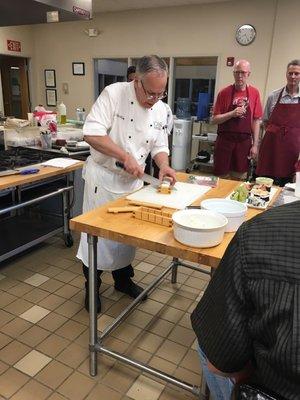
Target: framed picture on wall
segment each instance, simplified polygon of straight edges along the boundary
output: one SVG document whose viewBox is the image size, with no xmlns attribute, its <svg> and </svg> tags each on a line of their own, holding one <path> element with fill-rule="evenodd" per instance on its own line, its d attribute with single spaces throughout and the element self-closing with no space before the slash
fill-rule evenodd
<svg viewBox="0 0 300 400">
<path fill-rule="evenodd" d="M 53 69 L 46 69 L 44 70 L 45 82 L 45 86 L 51 88 L 55 88 L 56 86 L 56 81 L 55 70 Z"/>
<path fill-rule="evenodd" d="M 46 89 L 46 102 L 47 106 L 56 106 L 57 104 L 57 96 L 56 89 Z"/>
<path fill-rule="evenodd" d="M 82 62 L 73 62 L 72 65 L 72 69 L 73 75 L 85 75 L 85 64 Z"/>
</svg>

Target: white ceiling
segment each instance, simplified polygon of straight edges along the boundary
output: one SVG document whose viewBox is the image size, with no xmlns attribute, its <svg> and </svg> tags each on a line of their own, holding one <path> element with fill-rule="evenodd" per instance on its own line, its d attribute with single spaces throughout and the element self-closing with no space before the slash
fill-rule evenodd
<svg viewBox="0 0 300 400">
<path fill-rule="evenodd" d="M 200 4 L 215 3 L 219 2 L 232 1 L 230 0 L 149 0 L 93 0 L 93 13 L 106 12 L 110 12 L 127 10 L 140 9 L 152 8 L 163 7 L 168 7 L 179 6 Z"/>
</svg>

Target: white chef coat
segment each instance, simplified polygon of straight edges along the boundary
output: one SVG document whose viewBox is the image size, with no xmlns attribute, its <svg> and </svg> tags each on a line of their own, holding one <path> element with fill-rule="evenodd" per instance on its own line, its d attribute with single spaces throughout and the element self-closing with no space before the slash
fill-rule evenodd
<svg viewBox="0 0 300 400">
<path fill-rule="evenodd" d="M 114 83 L 106 87 L 99 96 L 86 119 L 83 129 L 84 136 L 103 136 L 107 135 L 119 146 L 134 157 L 141 166 L 145 168 L 145 161 L 150 151 L 152 157 L 161 152 L 169 153 L 167 136 L 171 128 L 171 109 L 160 100 L 149 109 L 143 108 L 137 101 L 133 82 Z M 83 213 L 91 210 L 119 197 L 123 196 L 142 187 L 143 183 L 140 179 L 136 179 L 126 173 L 115 166 L 116 159 L 105 155 L 91 148 L 91 155 L 87 160 L 83 172 L 85 183 L 83 207 Z M 131 246 L 104 239 L 98 238 L 98 269 L 105 270 L 114 270 L 122 268 L 128 265 L 133 261 L 135 254 L 135 248 Z M 77 256 L 84 264 L 88 266 L 88 250 L 86 234 L 82 234 Z"/>
</svg>

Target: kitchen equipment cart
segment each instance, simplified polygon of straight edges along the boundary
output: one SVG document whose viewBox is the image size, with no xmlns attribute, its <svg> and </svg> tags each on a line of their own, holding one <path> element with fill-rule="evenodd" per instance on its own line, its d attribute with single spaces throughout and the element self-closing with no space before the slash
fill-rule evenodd
<svg viewBox="0 0 300 400">
<path fill-rule="evenodd" d="M 179 243 L 174 238 L 172 228 L 150 223 L 146 221 L 134 219 L 130 213 L 112 214 L 107 212 L 109 207 L 119 207 L 127 205 L 125 198 L 121 198 L 75 218 L 70 221 L 70 226 L 74 231 L 87 233 L 89 257 L 89 302 L 90 306 L 89 321 L 90 374 L 94 377 L 97 373 L 97 352 L 107 355 L 174 385 L 193 393 L 201 399 L 205 397 L 201 393 L 201 388 L 190 384 L 149 366 L 110 349 L 104 345 L 103 341 L 112 331 L 118 327 L 140 302 L 144 295 L 153 290 L 167 275 L 171 273 L 171 282 L 176 284 L 178 268 L 182 266 L 207 274 L 211 274 L 207 270 L 186 262 L 187 261 L 208 266 L 216 269 L 234 233 L 225 233 L 224 239 L 220 245 L 212 248 L 192 248 Z M 174 261 L 158 276 L 147 287 L 103 332 L 99 337 L 97 331 L 96 294 L 95 285 L 97 262 L 97 236 L 172 256 Z M 238 182 L 220 179 L 217 188 L 213 188 L 200 199 L 220 197 L 225 198 L 237 186 Z M 247 210 L 246 219 L 249 219 L 263 211 L 252 209 Z M 178 172 L 178 180 L 186 181 L 188 175 Z M 199 199 L 192 204 L 199 205 L 201 200 Z"/>
<path fill-rule="evenodd" d="M 70 212 L 74 190 L 73 181 L 75 170 L 82 168 L 84 162 L 78 161 L 79 162 L 68 168 L 57 168 L 40 165 L 34 165 L 40 169 L 38 173 L 27 175 L 13 175 L 0 177 L 0 238 L 0 262 L 9 258 L 35 245 L 62 231 L 65 243 L 69 247 L 73 245 L 73 241 L 69 226 Z M 60 196 L 62 200 L 59 204 L 59 208 L 51 209 L 52 204 L 50 199 Z"/>
</svg>

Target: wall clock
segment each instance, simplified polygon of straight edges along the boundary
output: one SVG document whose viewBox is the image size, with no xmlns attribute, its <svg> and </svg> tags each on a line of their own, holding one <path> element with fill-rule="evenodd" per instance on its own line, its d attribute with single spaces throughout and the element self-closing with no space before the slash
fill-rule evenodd
<svg viewBox="0 0 300 400">
<path fill-rule="evenodd" d="M 252 43 L 254 40 L 256 36 L 256 31 L 254 27 L 252 25 L 248 24 L 243 24 L 245 25 L 242 25 L 237 29 L 235 37 L 236 37 L 237 42 L 241 45 L 246 46 Z"/>
</svg>

